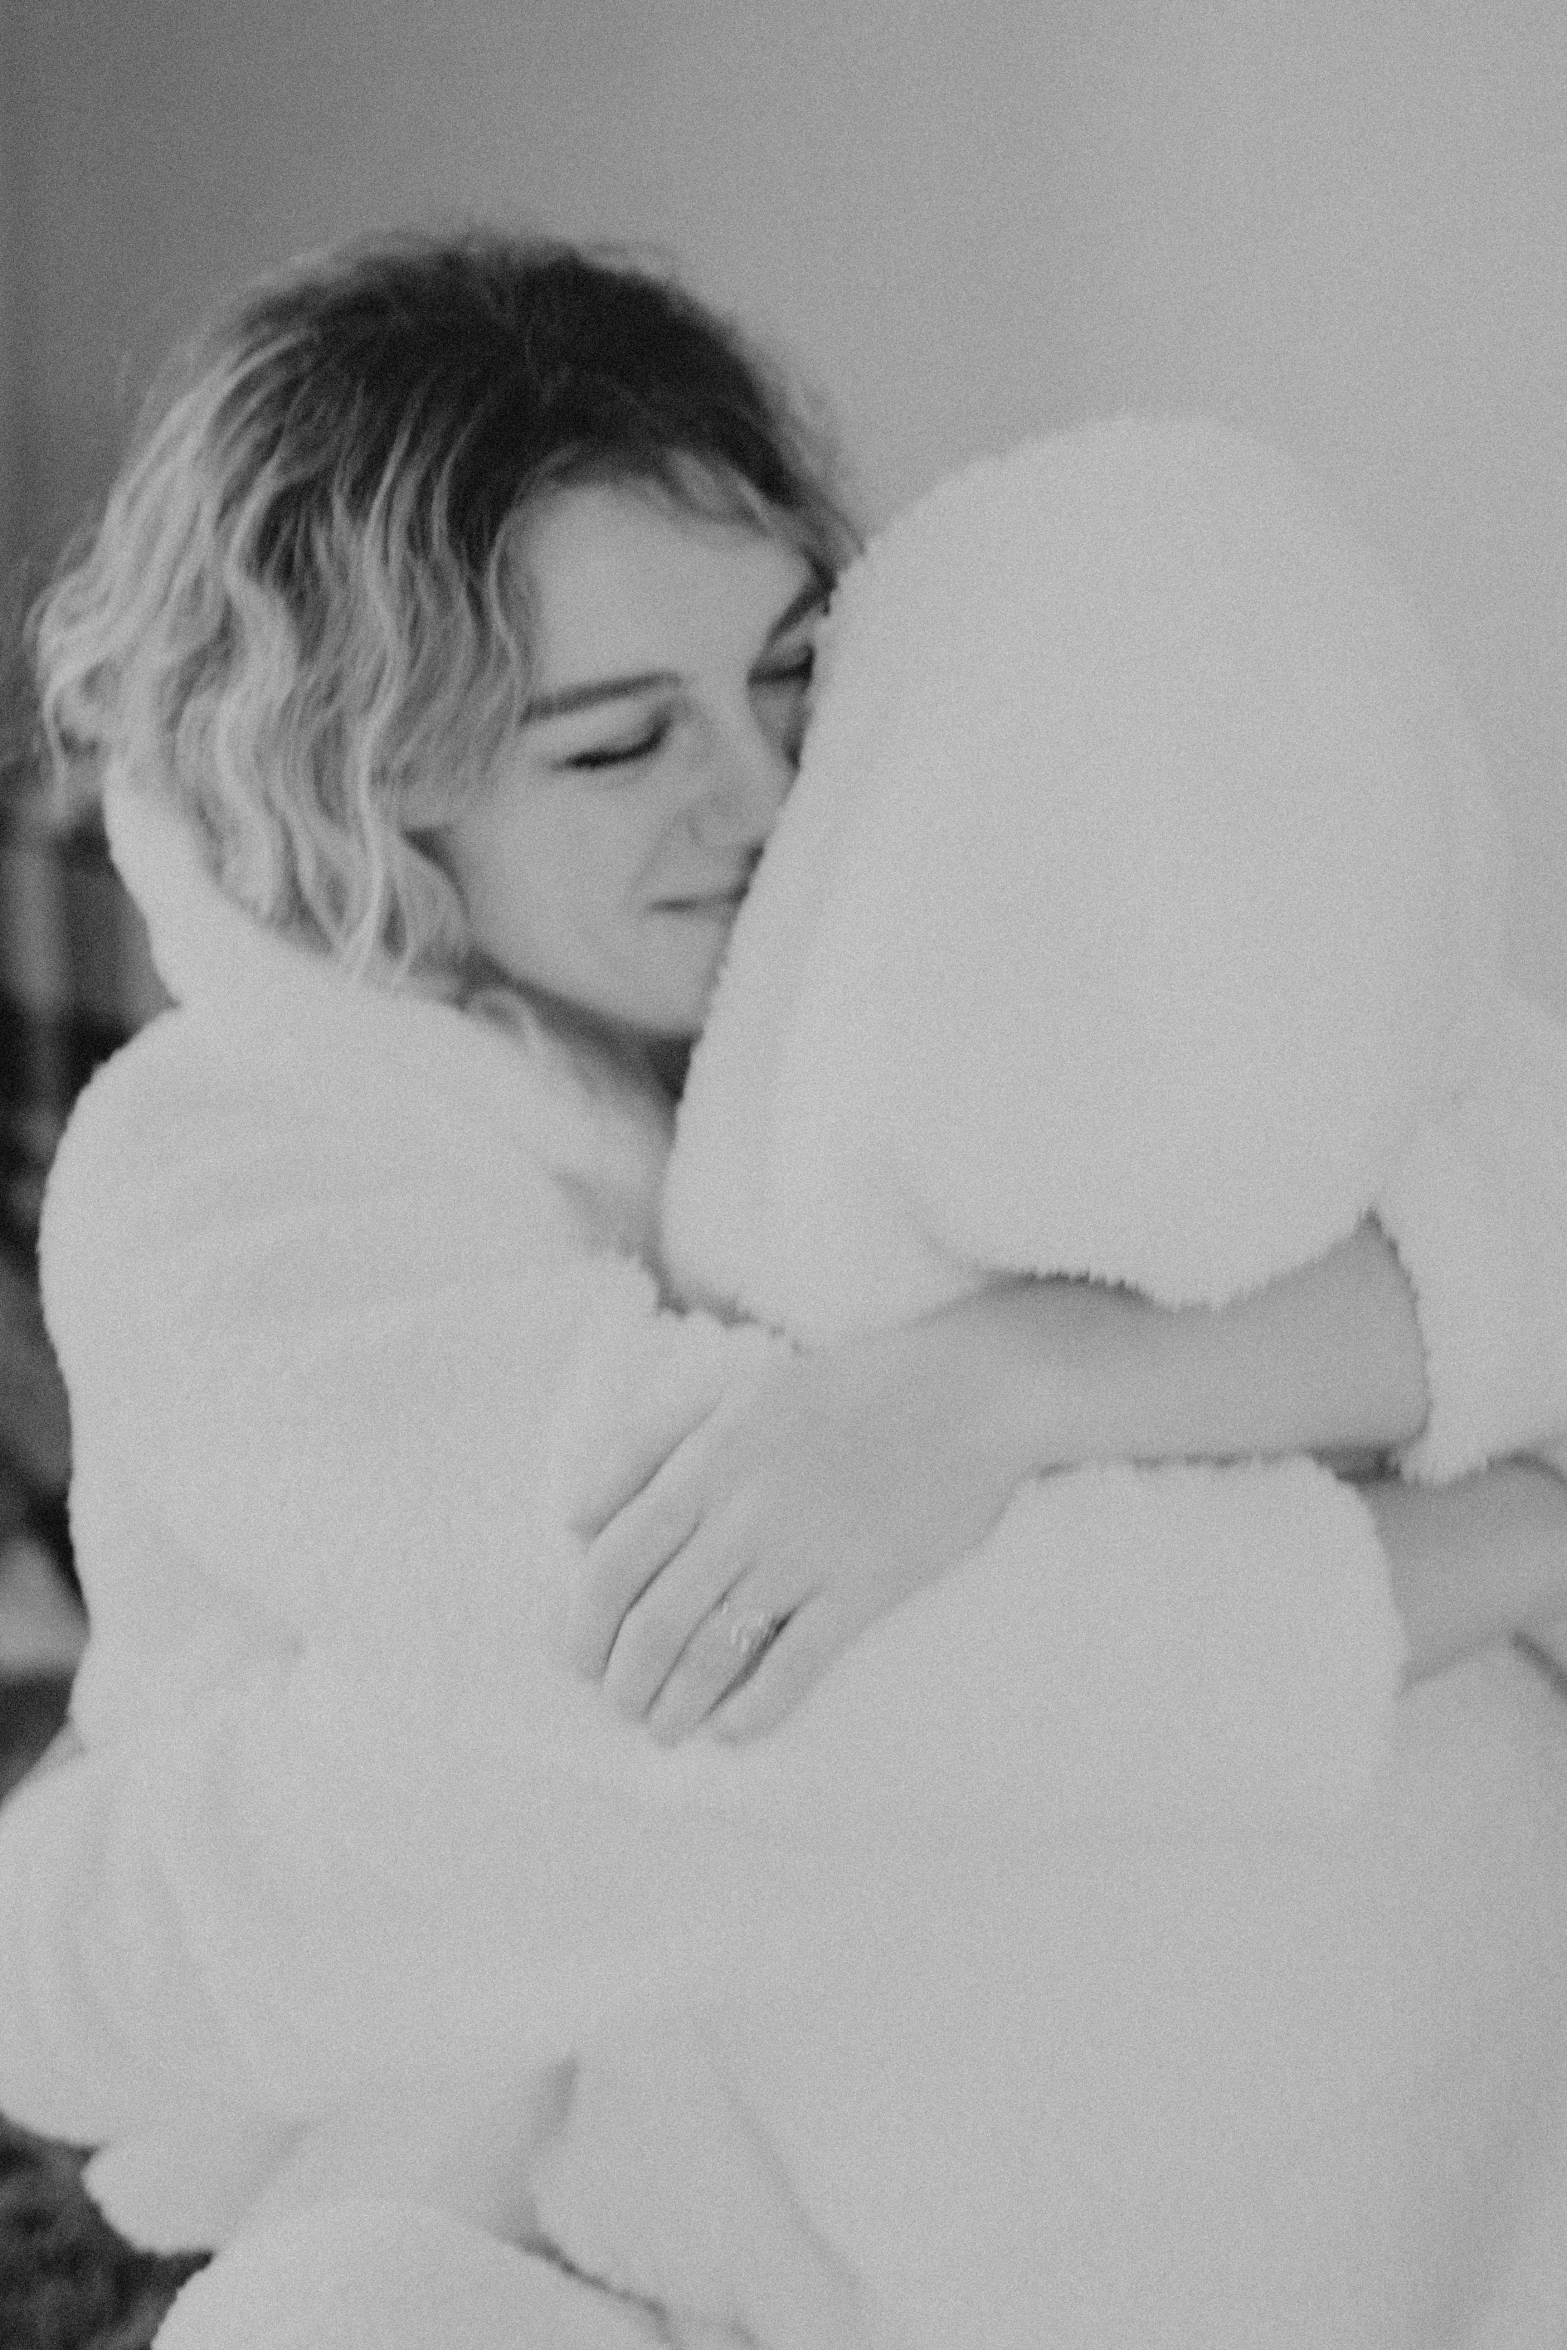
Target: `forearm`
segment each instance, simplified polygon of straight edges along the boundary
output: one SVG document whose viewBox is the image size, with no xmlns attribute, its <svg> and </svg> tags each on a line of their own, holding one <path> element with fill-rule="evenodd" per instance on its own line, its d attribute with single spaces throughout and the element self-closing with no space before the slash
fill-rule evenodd
<svg viewBox="0 0 1567 2350">
<path fill-rule="evenodd" d="M 1409 1681 L 1417 1681 L 1515 1632 L 1542 1627 L 1567 1616 L 1567 1484 L 1538 1463 L 1505 1462 L 1438 1489 L 1385 1479 L 1364 1487 L 1389 1564 L 1393 1596 L 1410 1643 Z"/>
<path fill-rule="evenodd" d="M 1007 1451 L 1021 1472 L 1093 1459 L 1222 1459 L 1305 1451 L 1332 1458 L 1382 1454 L 1417 1435 L 1427 1412 L 1423 1351 L 1411 1292 L 1389 1242 L 1370 1221 L 1322 1259 L 1222 1308 L 1161 1308 L 1137 1293 L 1086 1282 L 1018 1281 L 964 1301 L 923 1324 L 926 1345 L 947 1351 L 969 1409 L 990 1414 L 990 1442 Z"/>
</svg>

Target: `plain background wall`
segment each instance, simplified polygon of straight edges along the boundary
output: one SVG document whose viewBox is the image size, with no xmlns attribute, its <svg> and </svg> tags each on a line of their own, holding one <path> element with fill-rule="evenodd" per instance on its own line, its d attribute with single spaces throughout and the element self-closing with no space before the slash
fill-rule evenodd
<svg viewBox="0 0 1567 2350">
<path fill-rule="evenodd" d="M 877 512 L 962 458 L 1034 428 L 1133 405 L 1204 407 L 1275 436 L 1321 476 L 1395 562 L 1457 670 L 1511 812 L 1516 843 L 1515 960 L 1524 980 L 1567 1012 L 1567 17 L 1558 0 L 753 0 L 0 0 L 9 248 L 0 321 L 14 330 L 6 564 L 40 566 L 100 491 L 149 365 L 208 300 L 290 251 L 390 219 L 474 210 L 670 247 L 696 283 L 788 350 L 831 403 Z"/>
<path fill-rule="evenodd" d="M 7 584 L 14 590 L 14 558 L 20 547 L 21 531 L 17 502 L 20 450 L 15 410 L 14 369 L 16 342 L 14 310 L 17 274 L 13 243 L 13 210 L 19 174 L 11 120 L 17 89 L 11 33 L 11 0 L 0 0 L 0 659 L 6 650 L 3 633 L 11 623 Z M 0 686 L 0 714 L 4 707 L 4 689 Z"/>
</svg>

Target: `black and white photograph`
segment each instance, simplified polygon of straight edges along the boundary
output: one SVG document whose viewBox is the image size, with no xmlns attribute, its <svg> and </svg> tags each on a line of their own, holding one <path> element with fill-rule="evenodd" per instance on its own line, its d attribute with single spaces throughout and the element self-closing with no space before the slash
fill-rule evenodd
<svg viewBox="0 0 1567 2350">
<path fill-rule="evenodd" d="M 1567 10 L 1531 0 L 0 0 L 0 2350 L 1567 2350 Z"/>
</svg>

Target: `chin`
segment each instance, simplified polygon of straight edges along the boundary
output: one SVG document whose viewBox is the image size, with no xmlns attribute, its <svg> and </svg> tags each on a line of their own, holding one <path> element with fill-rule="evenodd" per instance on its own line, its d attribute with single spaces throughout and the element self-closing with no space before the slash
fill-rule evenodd
<svg viewBox="0 0 1567 2350">
<path fill-rule="evenodd" d="M 618 1011 L 618 1024 L 650 1045 L 670 1046 L 689 1045 L 700 1035 L 712 991 L 711 979 L 698 991 L 649 990 L 634 1004 Z"/>
<path fill-rule="evenodd" d="M 600 1014 L 650 1042 L 690 1043 L 700 1034 L 712 997 L 732 921 L 721 926 L 709 923 L 671 924 L 659 938 L 645 940 L 635 973 L 622 961 L 612 988 L 596 996 Z"/>
</svg>

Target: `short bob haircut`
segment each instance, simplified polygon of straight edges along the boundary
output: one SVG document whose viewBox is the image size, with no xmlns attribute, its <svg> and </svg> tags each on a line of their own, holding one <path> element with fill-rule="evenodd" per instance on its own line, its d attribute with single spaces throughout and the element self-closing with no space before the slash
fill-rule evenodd
<svg viewBox="0 0 1567 2350">
<path fill-rule="evenodd" d="M 793 543 L 829 582 L 857 545 L 830 451 L 758 353 L 661 270 L 613 251 L 477 228 L 450 235 L 404 233 L 304 258 L 249 292 L 175 354 L 154 389 L 96 532 L 35 606 L 29 633 L 57 805 L 80 811 L 112 775 L 178 806 L 224 891 L 263 921 L 331 953 L 374 982 L 458 994 L 470 941 L 458 891 L 420 838 L 482 788 L 529 695 L 529 594 L 521 542 L 528 513 L 551 492 L 573 485 L 634 485 L 682 514 L 757 527 Z"/>
</svg>

